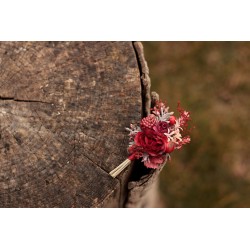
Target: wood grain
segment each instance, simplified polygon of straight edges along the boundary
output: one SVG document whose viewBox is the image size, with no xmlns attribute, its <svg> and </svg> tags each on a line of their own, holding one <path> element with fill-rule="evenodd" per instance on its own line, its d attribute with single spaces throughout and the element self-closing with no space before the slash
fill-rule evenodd
<svg viewBox="0 0 250 250">
<path fill-rule="evenodd" d="M 141 85 L 140 72 L 134 48 L 131 42 L 0 42 L 0 207 L 118 207 L 123 206 L 126 190 L 126 184 L 124 180 L 128 181 L 131 167 L 115 180 L 107 173 L 127 158 L 128 135 L 124 128 L 141 119 Z"/>
</svg>

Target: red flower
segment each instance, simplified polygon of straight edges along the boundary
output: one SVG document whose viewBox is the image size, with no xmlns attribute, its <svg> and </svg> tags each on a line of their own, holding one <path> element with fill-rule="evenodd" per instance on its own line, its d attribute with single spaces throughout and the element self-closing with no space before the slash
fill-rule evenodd
<svg viewBox="0 0 250 250">
<path fill-rule="evenodd" d="M 176 146 L 176 149 L 178 149 L 182 148 L 183 145 L 190 143 L 191 139 L 190 140 L 190 136 L 187 136 L 183 138 L 182 141 L 179 141 Z"/>
<path fill-rule="evenodd" d="M 173 112 L 169 112 L 169 107 L 166 107 L 164 103 L 160 101 L 158 101 L 155 106 L 151 109 L 152 113 L 146 117 L 141 119 L 140 126 L 131 124 L 130 128 L 126 128 L 129 132 L 129 144 L 128 151 L 129 155 L 127 159 L 116 168 L 109 173 L 114 178 L 134 160 L 141 158 L 146 168 L 159 169 L 168 160 L 170 160 L 170 153 L 176 149 L 180 149 L 184 145 L 190 142 L 190 138 L 187 132 L 188 127 L 188 123 L 190 119 L 190 113 L 186 111 L 178 105 L 178 110 L 180 115 L 179 119 L 173 116 Z"/>
<path fill-rule="evenodd" d="M 134 144 L 132 145 L 128 148 L 128 151 L 130 155 L 128 158 L 131 160 L 139 159 L 139 158 L 143 157 L 143 148 Z"/>
<path fill-rule="evenodd" d="M 155 115 L 151 114 L 149 115 L 141 120 L 141 121 L 140 125 L 141 129 L 152 128 L 156 123 L 157 122 L 156 119 Z"/>
<path fill-rule="evenodd" d="M 168 131 L 169 124 L 167 122 L 163 121 L 159 121 L 156 125 L 155 127 L 154 125 L 154 130 L 159 133 L 167 133 Z"/>
<path fill-rule="evenodd" d="M 159 156 L 165 153 L 169 153 L 173 151 L 174 149 L 174 144 L 170 142 L 168 142 L 168 138 L 163 134 L 162 134 L 150 129 L 146 129 L 142 132 L 138 132 L 135 137 L 134 140 L 136 145 L 140 147 L 150 156 Z"/>
<path fill-rule="evenodd" d="M 147 159 L 149 160 L 144 161 L 144 165 L 148 168 L 152 168 L 155 169 L 159 168 L 160 165 L 163 164 L 166 159 L 166 156 L 165 155 L 161 155 L 163 156 L 153 157 L 152 156 Z"/>
<path fill-rule="evenodd" d="M 180 125 L 183 129 L 184 128 L 188 126 L 188 121 L 192 120 L 191 119 L 190 116 L 190 112 L 185 111 L 180 105 L 180 101 L 178 104 L 178 107 L 177 108 L 180 115 Z"/>
</svg>

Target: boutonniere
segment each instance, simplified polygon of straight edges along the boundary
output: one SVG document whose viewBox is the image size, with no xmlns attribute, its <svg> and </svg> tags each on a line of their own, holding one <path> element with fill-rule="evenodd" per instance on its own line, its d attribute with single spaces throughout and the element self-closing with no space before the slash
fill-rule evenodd
<svg viewBox="0 0 250 250">
<path fill-rule="evenodd" d="M 158 169 L 171 159 L 170 154 L 177 149 L 181 149 L 183 145 L 190 143 L 190 139 L 188 125 L 190 118 L 190 112 L 184 110 L 179 103 L 177 109 L 179 113 L 179 117 L 174 116 L 174 112 L 170 112 L 163 102 L 157 101 L 155 106 L 151 110 L 151 114 L 144 118 L 136 125 L 132 124 L 126 129 L 129 133 L 129 142 L 128 151 L 129 155 L 128 158 L 117 167 L 109 173 L 114 179 L 119 174 L 134 160 L 139 159 L 143 162 L 145 167 L 154 169 Z"/>
</svg>

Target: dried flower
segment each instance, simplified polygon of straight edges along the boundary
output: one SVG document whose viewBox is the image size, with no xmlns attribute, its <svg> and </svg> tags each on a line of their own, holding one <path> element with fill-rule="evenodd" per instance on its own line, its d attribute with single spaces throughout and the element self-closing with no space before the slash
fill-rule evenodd
<svg viewBox="0 0 250 250">
<path fill-rule="evenodd" d="M 141 129 L 145 129 L 148 128 L 150 129 L 156 124 L 157 120 L 155 116 L 156 115 L 151 114 L 150 115 L 142 119 L 140 125 Z"/>
<path fill-rule="evenodd" d="M 132 160 L 139 159 L 141 158 L 146 168 L 158 169 L 168 160 L 170 160 L 170 153 L 176 149 L 180 149 L 184 145 L 191 142 L 190 136 L 188 135 L 182 136 L 182 134 L 187 133 L 188 122 L 190 119 L 190 112 L 185 111 L 184 109 L 180 107 L 180 103 L 178 103 L 178 111 L 181 117 L 177 118 L 173 114 L 173 112 L 169 112 L 169 107 L 166 107 L 163 102 L 158 101 L 153 109 L 151 114 L 141 120 L 140 126 L 132 125 L 127 129 L 129 132 L 129 145 L 128 150 L 129 156 L 127 160 L 122 163 L 116 168 L 110 172 L 111 176 L 115 177 L 125 168 L 129 165 Z"/>
</svg>

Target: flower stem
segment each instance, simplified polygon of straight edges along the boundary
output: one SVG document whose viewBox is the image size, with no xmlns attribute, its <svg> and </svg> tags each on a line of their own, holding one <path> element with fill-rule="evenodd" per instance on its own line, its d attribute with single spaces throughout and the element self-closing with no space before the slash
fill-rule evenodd
<svg viewBox="0 0 250 250">
<path fill-rule="evenodd" d="M 127 159 L 126 160 L 122 162 L 122 163 L 109 173 L 113 178 L 114 178 L 121 173 L 124 169 L 130 165 L 131 161 L 132 160 Z"/>
</svg>

